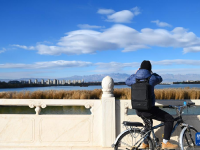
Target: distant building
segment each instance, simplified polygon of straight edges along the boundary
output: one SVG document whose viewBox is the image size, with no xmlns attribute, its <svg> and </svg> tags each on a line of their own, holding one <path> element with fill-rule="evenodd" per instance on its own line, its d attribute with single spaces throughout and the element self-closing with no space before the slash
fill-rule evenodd
<svg viewBox="0 0 200 150">
<path fill-rule="evenodd" d="M 57 80 L 57 85 L 59 85 L 59 80 Z"/>
<path fill-rule="evenodd" d="M 41 84 L 44 84 L 44 79 L 42 79 L 41 82 Z"/>
<path fill-rule="evenodd" d="M 32 84 L 32 82 L 30 78 L 28 82 L 30 84 Z"/>
<path fill-rule="evenodd" d="M 51 80 L 49 78 L 46 83 L 49 85 L 51 84 Z"/>
<path fill-rule="evenodd" d="M 21 81 L 20 80 L 21 84 L 26 84 L 26 81 L 22 80 Z"/>
<path fill-rule="evenodd" d="M 53 85 L 57 85 L 57 79 L 54 79 L 53 81 Z"/>
<path fill-rule="evenodd" d="M 82 79 L 82 83 L 84 83 L 84 79 Z"/>
<path fill-rule="evenodd" d="M 65 84 L 65 80 L 62 80 L 62 84 L 64 85 Z"/>
<path fill-rule="evenodd" d="M 71 84 L 71 80 L 68 80 L 68 84 Z"/>
<path fill-rule="evenodd" d="M 73 84 L 77 83 L 76 82 L 76 80 L 73 80 Z"/>
<path fill-rule="evenodd" d="M 38 80 L 36 78 L 34 83 L 37 84 L 38 84 Z"/>
<path fill-rule="evenodd" d="M 195 82 L 192 80 L 188 80 L 185 82 Z"/>
</svg>

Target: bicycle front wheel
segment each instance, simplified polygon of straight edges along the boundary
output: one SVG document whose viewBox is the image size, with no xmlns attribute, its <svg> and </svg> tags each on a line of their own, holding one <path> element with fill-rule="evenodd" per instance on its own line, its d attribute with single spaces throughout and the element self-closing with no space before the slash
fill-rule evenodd
<svg viewBox="0 0 200 150">
<path fill-rule="evenodd" d="M 192 127 L 190 127 L 184 131 L 182 138 L 182 146 L 183 150 L 196 150 L 200 148 L 197 148 L 195 141 L 195 135 L 198 131 L 194 128 Z"/>
<path fill-rule="evenodd" d="M 115 146 L 115 150 L 139 150 L 136 148 L 139 144 L 140 146 L 142 142 L 142 139 L 140 142 L 140 140 L 142 137 L 142 135 L 140 131 L 138 130 L 134 131 L 130 130 L 132 131 L 127 131 L 122 134 L 118 140 Z M 153 145 L 152 139 L 149 137 L 147 137 L 147 139 L 149 147 L 144 149 L 145 150 L 154 150 Z M 143 150 L 142 148 L 141 150 Z"/>
</svg>

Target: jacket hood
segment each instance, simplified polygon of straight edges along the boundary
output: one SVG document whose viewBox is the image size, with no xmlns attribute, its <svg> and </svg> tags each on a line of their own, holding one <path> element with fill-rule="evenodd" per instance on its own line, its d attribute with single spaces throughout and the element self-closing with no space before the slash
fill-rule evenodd
<svg viewBox="0 0 200 150">
<path fill-rule="evenodd" d="M 144 79 L 150 77 L 151 75 L 150 71 L 149 71 L 145 69 L 141 69 L 137 71 L 135 78 L 138 79 Z"/>
</svg>

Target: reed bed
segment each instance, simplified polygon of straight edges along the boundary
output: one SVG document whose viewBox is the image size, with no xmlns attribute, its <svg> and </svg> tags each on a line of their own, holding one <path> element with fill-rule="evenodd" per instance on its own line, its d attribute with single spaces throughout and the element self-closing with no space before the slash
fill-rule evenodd
<svg viewBox="0 0 200 150">
<path fill-rule="evenodd" d="M 11 99 L 101 99 L 102 91 L 101 89 L 96 89 L 91 91 L 87 90 L 74 90 L 70 91 L 60 90 L 55 90 L 39 91 L 29 92 L 31 91 L 13 92 L 0 92 L 0 98 Z"/>
<path fill-rule="evenodd" d="M 102 91 L 101 89 L 96 89 L 91 91 L 89 90 L 76 90 L 68 91 L 62 90 L 56 91 L 58 90 L 39 91 L 29 92 L 31 91 L 13 92 L 0 92 L 0 98 L 11 99 L 101 99 Z M 156 99 L 162 100 L 163 99 L 173 99 L 177 100 L 188 99 L 200 99 L 200 88 L 191 88 L 188 87 L 184 88 L 177 88 L 159 89 L 155 89 L 155 95 Z M 125 88 L 121 89 L 115 89 L 114 92 L 114 96 L 118 99 L 131 99 L 131 92 L 130 88 Z"/>
</svg>

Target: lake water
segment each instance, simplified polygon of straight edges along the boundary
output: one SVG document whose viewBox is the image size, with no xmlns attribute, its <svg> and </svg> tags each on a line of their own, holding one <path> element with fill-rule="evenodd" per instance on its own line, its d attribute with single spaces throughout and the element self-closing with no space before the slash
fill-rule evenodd
<svg viewBox="0 0 200 150">
<path fill-rule="evenodd" d="M 13 91 L 18 91 L 16 92 L 25 91 L 36 91 L 41 90 L 39 91 L 52 90 L 87 90 L 102 89 L 102 87 L 100 86 L 90 86 L 86 87 L 72 86 L 50 86 L 48 87 L 34 87 L 18 88 L 10 88 L 0 89 L 0 92 Z M 182 88 L 186 87 L 195 88 L 200 88 L 200 84 L 173 84 L 171 85 L 159 85 L 155 86 L 155 89 L 174 88 Z M 129 88 L 128 86 L 124 85 L 115 85 L 114 88 Z"/>
</svg>

